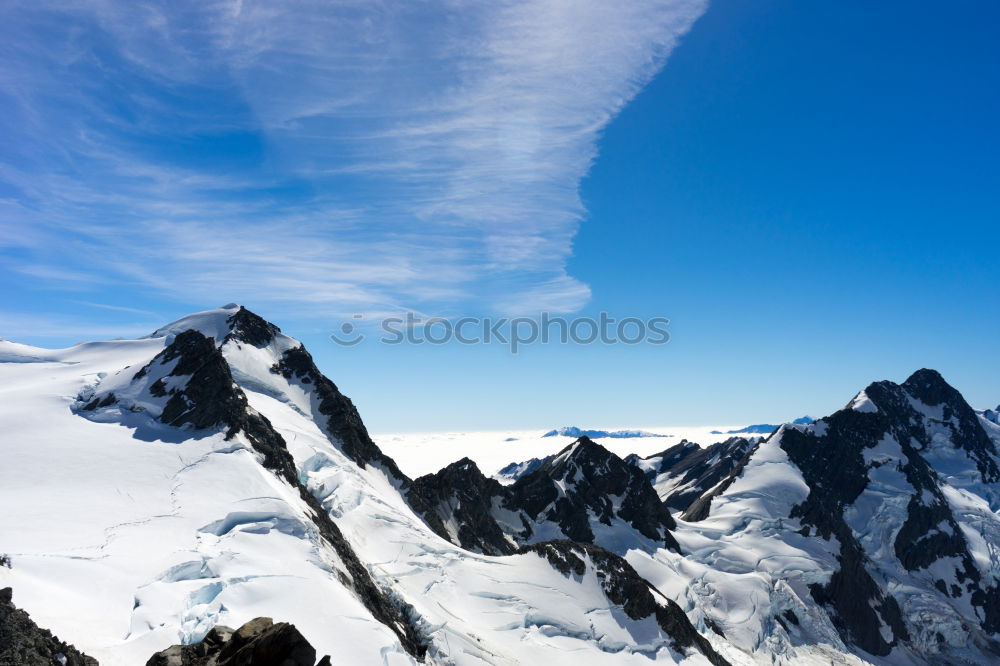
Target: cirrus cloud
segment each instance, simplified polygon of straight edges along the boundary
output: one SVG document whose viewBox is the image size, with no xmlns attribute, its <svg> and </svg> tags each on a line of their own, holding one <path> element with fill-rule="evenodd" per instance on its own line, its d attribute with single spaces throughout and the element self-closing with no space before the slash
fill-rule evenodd
<svg viewBox="0 0 1000 666">
<path fill-rule="evenodd" d="M 561 0 L 318 2 L 269 3 L 247 0 L 136 2 L 34 0 L 8 3 L 0 12 L 5 52 L 1 65 L 0 126 L 11 140 L 0 151 L 0 231 L 28 277 L 44 280 L 99 271 L 101 285 L 116 284 L 186 302 L 212 302 L 216 299 L 282 302 L 315 311 L 434 310 L 577 310 L 589 297 L 589 288 L 565 272 L 574 234 L 586 213 L 577 190 L 595 157 L 601 130 L 656 73 L 705 7 L 703 0 L 638 0 L 626 3 Z"/>
</svg>

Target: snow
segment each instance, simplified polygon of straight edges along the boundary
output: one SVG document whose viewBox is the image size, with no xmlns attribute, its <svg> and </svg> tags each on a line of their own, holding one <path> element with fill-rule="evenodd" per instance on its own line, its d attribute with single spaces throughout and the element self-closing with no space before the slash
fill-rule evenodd
<svg viewBox="0 0 1000 666">
<path fill-rule="evenodd" d="M 237 626 L 258 615 L 294 623 L 318 650 L 342 664 L 414 664 L 391 631 L 375 619 L 341 580 L 347 573 L 338 555 L 322 541 L 297 491 L 261 466 L 258 457 L 240 435 L 227 442 L 221 434 L 187 432 L 163 426 L 153 418 L 162 406 L 144 389 L 158 379 L 181 386 L 186 378 L 167 377 L 173 365 L 153 366 L 145 378 L 133 378 L 179 331 L 191 326 L 223 343 L 235 305 L 185 317 L 144 339 L 83 344 L 63 350 L 45 350 L 0 340 L 0 453 L 5 463 L 0 469 L 0 552 L 11 555 L 12 569 L 0 568 L 0 586 L 13 586 L 16 600 L 36 621 L 109 666 L 132 666 L 172 643 L 196 641 L 217 623 Z M 220 348 L 251 405 L 284 437 L 301 480 L 336 522 L 374 578 L 400 604 L 407 604 L 429 646 L 427 664 L 467 665 L 708 663 L 700 654 L 678 655 L 652 620 L 633 621 L 609 604 L 591 561 L 583 575 L 563 576 L 538 554 L 490 557 L 469 553 L 433 533 L 406 504 L 395 481 L 373 465 L 363 469 L 348 459 L 330 437 L 310 386 L 269 371 L 282 353 L 300 343 L 281 334 L 261 348 L 231 340 Z M 808 587 L 828 582 L 841 547 L 837 540 L 801 535 L 799 521 L 787 516 L 810 492 L 802 475 L 780 446 L 785 432 L 795 429 L 823 437 L 829 425 L 822 419 L 811 425 L 786 424 L 759 448 L 731 485 L 712 501 L 709 516 L 700 522 L 677 521 L 681 554 L 629 537 L 616 518 L 610 526 L 592 523 L 602 544 L 619 552 L 664 595 L 676 601 L 715 648 L 733 664 L 912 664 L 919 660 L 899 649 L 885 659 L 864 660 L 850 653 L 827 615 L 814 603 Z M 929 654 L 935 652 L 939 633 L 960 655 L 973 654 L 966 644 L 969 595 L 950 600 L 933 591 L 933 580 L 956 581 L 957 559 L 940 559 L 925 570 L 906 573 L 894 558 L 893 541 L 914 491 L 899 468 L 905 458 L 900 443 L 888 436 L 864 453 L 869 485 L 845 512 L 846 521 L 876 568 L 875 574 L 899 600 L 916 643 Z M 510 463 L 558 454 L 569 441 L 537 431 L 383 435 L 375 439 L 411 477 L 433 472 L 465 456 L 473 459 L 487 475 Z M 950 427 L 921 406 L 933 444 L 925 453 L 942 475 L 941 489 L 981 574 L 995 581 L 1000 569 L 1000 527 L 996 490 L 977 477 L 965 452 L 951 445 Z M 620 456 L 656 454 L 683 438 L 707 446 L 728 426 L 643 428 L 672 438 L 608 438 L 595 440 Z M 114 391 L 119 403 L 82 415 L 79 401 Z M 877 410 L 863 391 L 850 403 L 853 410 Z M 520 516 L 495 507 L 494 516 L 520 528 Z M 991 438 L 1000 442 L 1000 426 L 980 417 Z M 538 540 L 563 536 L 551 525 L 533 536 Z M 799 623 L 777 621 L 792 612 Z M 935 529 L 953 530 L 946 520 Z"/>
<path fill-rule="evenodd" d="M 191 329 L 199 331 L 207 337 L 214 338 L 217 344 L 221 344 L 223 339 L 227 336 L 230 330 L 227 320 L 239 310 L 239 306 L 235 304 L 228 304 L 224 307 L 190 314 L 156 330 L 148 337 L 153 338 L 168 338 L 168 344 L 170 339 L 180 333 Z"/>
<path fill-rule="evenodd" d="M 898 442 L 891 435 L 886 435 L 875 447 L 863 451 L 865 461 L 868 465 L 868 485 L 852 505 L 845 508 L 844 518 L 867 555 L 880 561 L 895 558 L 894 544 L 897 533 L 907 518 L 909 501 L 914 492 L 902 469 L 907 460 Z"/>
<path fill-rule="evenodd" d="M 559 453 L 571 441 L 560 437 L 545 437 L 542 430 L 506 430 L 501 431 L 475 431 L 465 432 L 372 434 L 373 439 L 382 450 L 396 461 L 402 471 L 413 478 L 438 471 L 451 463 L 464 457 L 471 458 L 488 477 L 511 463 L 520 463 L 535 458 L 542 458 Z M 613 438 L 597 438 L 593 440 L 622 458 L 634 453 L 642 457 L 656 454 L 684 439 L 706 446 L 727 438 L 711 432 L 721 428 L 717 426 L 653 426 L 640 428 L 645 431 L 671 437 Z"/>
<path fill-rule="evenodd" d="M 878 412 L 878 407 L 867 395 L 865 391 L 861 391 L 857 395 L 850 403 L 849 408 L 864 413 L 874 413 Z"/>
<path fill-rule="evenodd" d="M 0 528 L 0 549 L 11 556 L 13 568 L 0 570 L 0 585 L 14 587 L 16 604 L 28 611 L 40 626 L 48 627 L 107 666 L 143 664 L 153 652 L 180 641 L 197 639 L 217 621 L 234 627 L 260 615 L 294 623 L 322 650 L 353 663 L 381 663 L 381 649 L 399 650 L 394 634 L 371 618 L 369 613 L 332 573 L 340 566 L 335 556 L 302 527 L 308 522 L 303 504 L 292 489 L 262 468 L 245 444 L 215 435 L 178 442 L 160 425 L 164 439 L 137 440 L 135 429 L 115 423 L 97 423 L 81 418 L 71 410 L 76 394 L 102 374 L 110 377 L 127 365 L 136 371 L 162 349 L 163 338 L 109 343 L 90 343 L 51 353 L 39 349 L 31 355 L 48 359 L 39 373 L 39 364 L 0 363 L 0 420 L 5 426 L 0 448 L 5 463 L 0 469 L 0 497 L 6 512 Z M 337 635 L 358 637 L 346 644 Z"/>
<path fill-rule="evenodd" d="M 297 491 L 263 468 L 241 435 L 227 442 L 221 434 L 184 432 L 161 425 L 153 418 L 161 406 L 143 392 L 146 386 L 169 373 L 173 363 L 154 367 L 138 381 L 133 378 L 184 326 L 192 325 L 222 341 L 230 308 L 195 315 L 141 340 L 86 344 L 54 352 L 0 342 L 0 355 L 38 361 L 0 363 L 0 421 L 6 425 L 1 443 L 0 497 L 6 512 L 0 530 L 0 552 L 11 554 L 13 569 L 0 569 L 0 584 L 13 586 L 17 605 L 106 666 L 132 666 L 173 643 L 198 641 L 215 623 L 237 626 L 258 615 L 294 623 L 319 651 L 344 664 L 413 664 L 389 629 L 377 621 L 340 581 L 345 568 L 333 550 L 321 542 Z M 376 580 L 412 609 L 431 644 L 428 664 L 590 664 L 709 663 L 700 654 L 679 655 L 652 620 L 633 621 L 609 603 L 591 566 L 583 576 L 564 576 L 536 554 L 494 558 L 473 555 L 439 538 L 410 510 L 392 481 L 375 467 L 359 468 L 329 439 L 307 387 L 268 371 L 283 350 L 297 342 L 282 336 L 263 349 L 231 341 L 221 348 L 252 408 L 264 414 L 285 439 L 303 480 L 334 518 Z M 125 405 L 103 408 L 85 418 L 75 411 L 79 395 L 100 395 L 113 390 Z M 558 447 L 566 442 L 550 438 L 544 443 Z"/>
<path fill-rule="evenodd" d="M 699 522 L 678 521 L 678 529 L 674 534 L 682 548 L 682 556 L 662 548 L 650 554 L 633 549 L 626 557 L 637 571 L 678 603 L 698 622 L 710 621 L 721 628 L 732 645 L 722 653 L 733 660 L 743 654 L 759 654 L 762 663 L 809 664 L 864 663 L 841 653 L 847 651 L 826 615 L 816 611 L 807 586 L 828 581 L 839 547 L 835 540 L 812 539 L 798 534 L 799 521 L 787 518 L 791 508 L 809 495 L 805 480 L 780 447 L 781 429 L 761 446 L 729 488 L 713 500 L 709 517 Z M 792 608 L 802 622 L 792 637 L 773 621 L 773 615 Z"/>
</svg>

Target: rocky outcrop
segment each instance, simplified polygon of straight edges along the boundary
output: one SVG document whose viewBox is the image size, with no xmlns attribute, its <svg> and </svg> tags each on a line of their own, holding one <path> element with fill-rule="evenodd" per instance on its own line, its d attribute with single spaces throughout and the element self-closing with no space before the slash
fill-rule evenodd
<svg viewBox="0 0 1000 666">
<path fill-rule="evenodd" d="M 671 510 L 685 511 L 700 497 L 727 477 L 744 459 L 759 439 L 734 437 L 704 448 L 685 440 L 663 452 L 643 458 L 634 455 L 626 458 L 627 462 L 640 468 L 651 482 L 662 500 Z"/>
<path fill-rule="evenodd" d="M 327 512 L 301 481 L 286 443 L 267 418 L 251 408 L 245 394 L 234 380 L 229 364 L 214 340 L 193 328 L 177 334 L 171 343 L 133 376 L 129 392 L 134 395 L 133 404 L 146 404 L 146 398 L 166 400 L 160 412 L 145 410 L 166 425 L 203 430 L 224 430 L 227 440 L 242 435 L 260 456 L 263 466 L 295 488 L 312 513 L 312 520 L 323 540 L 335 550 L 349 573 L 340 581 L 354 591 L 375 618 L 393 630 L 406 650 L 421 660 L 427 649 L 409 615 L 409 609 L 398 607 L 376 583 L 347 540 Z M 233 334 L 250 345 L 278 330 L 242 308 L 232 317 L 238 317 Z M 107 397 L 96 397 L 82 409 L 88 410 L 104 406 Z"/>
<path fill-rule="evenodd" d="M 871 571 L 884 564 L 869 561 L 844 520 L 844 507 L 853 504 L 869 484 L 869 470 L 881 461 L 871 461 L 865 453 L 886 441 L 896 442 L 903 456 L 897 464 L 911 490 L 904 519 L 893 542 L 896 558 L 907 572 L 927 571 L 941 561 L 935 571 L 951 571 L 949 584 L 938 578 L 937 591 L 950 600 L 963 598 L 979 611 L 981 628 L 991 631 L 990 622 L 998 613 L 988 605 L 997 586 L 984 583 L 964 535 L 941 488 L 940 480 L 928 457 L 935 456 L 935 448 L 944 447 L 947 455 L 963 450 L 984 483 L 996 482 L 996 450 L 975 413 L 937 371 L 919 370 L 901 385 L 885 381 L 868 385 L 863 394 L 875 408 L 864 410 L 848 408 L 828 417 L 821 442 L 808 431 L 789 430 L 780 443 L 812 489 L 807 500 L 792 512 L 827 538 L 833 534 L 841 544 L 841 567 L 827 586 L 812 590 L 817 600 L 833 607 L 835 620 L 853 642 L 872 654 L 885 655 L 897 641 L 907 641 L 909 636 L 896 600 L 877 585 Z M 879 631 L 875 612 L 891 628 L 895 640 L 887 641 Z"/>
<path fill-rule="evenodd" d="M 435 532 L 452 542 L 475 551 L 493 555 L 508 554 L 521 545 L 538 540 L 537 533 L 552 533 L 552 527 L 571 541 L 600 544 L 599 528 L 618 525 L 637 534 L 632 544 L 639 548 L 643 539 L 659 546 L 680 550 L 671 533 L 676 524 L 643 473 L 589 438 L 581 437 L 558 454 L 550 457 L 508 487 L 485 477 L 471 460 L 465 459 L 438 472 L 415 479 L 405 495 L 411 505 Z M 626 531 L 615 535 L 618 543 L 630 543 Z"/>
<path fill-rule="evenodd" d="M 983 544 L 974 547 L 966 538 L 989 539 L 982 522 L 992 520 L 988 511 L 979 518 L 969 506 L 993 505 L 996 495 L 998 449 L 984 427 L 984 421 L 936 371 L 919 370 L 901 384 L 885 381 L 871 384 L 840 411 L 813 424 L 785 425 L 767 441 L 781 449 L 793 467 L 786 473 L 800 475 L 809 493 L 776 520 L 798 519 L 801 536 L 824 541 L 813 548 L 831 551 L 837 562 L 828 580 L 808 586 L 812 597 L 824 610 L 845 643 L 873 655 L 885 656 L 897 648 L 946 653 L 972 643 L 991 653 L 997 650 L 998 594 L 994 571 L 984 572 L 990 561 Z M 753 449 L 716 486 L 691 503 L 682 517 L 691 521 L 707 518 L 714 498 L 721 496 L 742 475 L 758 449 Z M 963 627 L 964 637 L 947 638 L 928 629 L 905 609 L 919 607 L 923 617 L 938 616 Z M 769 461 L 781 464 L 771 451 Z"/>
<path fill-rule="evenodd" d="M 505 489 L 496 480 L 485 477 L 472 460 L 464 458 L 436 473 L 415 479 L 407 491 L 406 498 L 411 506 L 437 534 L 469 550 L 489 555 L 509 554 L 517 550 L 513 540 L 508 538 L 493 517 L 494 499 L 505 496 Z M 454 526 L 450 532 L 448 525 Z"/>
<path fill-rule="evenodd" d="M 353 402 L 339 390 L 335 384 L 319 371 L 308 351 L 302 346 L 286 350 L 279 361 L 271 368 L 271 372 L 281 375 L 289 380 L 297 380 L 306 392 L 313 393 L 317 411 L 326 418 L 326 430 L 346 456 L 361 466 L 376 465 L 405 486 L 410 480 L 401 472 L 393 459 L 383 453 L 371 438 Z"/>
<path fill-rule="evenodd" d="M 666 597 L 639 575 L 625 559 L 592 544 L 583 544 L 565 540 L 538 543 L 522 548 L 519 553 L 533 552 L 540 555 L 565 576 L 583 576 L 587 571 L 589 563 L 598 579 L 605 594 L 611 603 L 620 607 L 630 619 L 638 621 L 653 616 L 660 628 L 670 639 L 674 650 L 684 655 L 692 650 L 702 653 L 714 666 L 730 666 L 728 662 L 717 653 L 706 639 L 699 634 L 681 608 L 674 602 Z"/>
<path fill-rule="evenodd" d="M 593 521 L 610 527 L 613 518 L 619 518 L 647 538 L 675 550 L 680 550 L 670 531 L 677 525 L 641 471 L 586 437 L 581 437 L 542 465 L 534 472 L 523 477 L 509 487 L 510 495 L 505 504 L 506 508 L 522 510 L 532 521 L 554 521 L 567 537 L 574 541 L 595 542 Z"/>
<path fill-rule="evenodd" d="M 996 447 L 979 423 L 976 413 L 957 390 L 950 386 L 937 371 L 929 369 L 921 369 L 909 377 L 901 387 L 906 394 L 918 400 L 926 406 L 940 410 L 939 419 L 936 414 L 934 419 L 952 430 L 952 440 L 956 448 L 963 448 L 971 458 L 976 461 L 977 468 L 984 482 L 993 483 L 1000 481 L 1000 466 L 997 462 L 997 452 Z M 931 436 L 925 432 L 924 442 Z"/>
<path fill-rule="evenodd" d="M 60 664 L 64 666 L 97 666 L 97 661 L 83 654 L 71 645 L 61 641 L 49 631 L 39 627 L 34 623 L 26 612 L 14 606 L 12 598 L 12 589 L 8 587 L 0 590 L 0 666 L 52 666 Z"/>
<path fill-rule="evenodd" d="M 284 623 L 274 623 L 271 618 L 257 618 L 248 622 L 237 630 L 222 626 L 217 626 L 210 630 L 203 640 L 194 644 L 173 646 L 154 655 L 146 662 L 147 666 L 316 666 L 316 651 L 292 624 Z M 319 666 L 330 666 L 329 655 L 319 661 Z"/>
<path fill-rule="evenodd" d="M 226 320 L 231 332 L 223 339 L 222 344 L 232 341 L 249 344 L 255 347 L 262 348 L 274 340 L 276 334 L 280 333 L 280 328 L 241 306 L 236 312 Z"/>
<path fill-rule="evenodd" d="M 705 492 L 689 503 L 681 515 L 681 519 L 692 522 L 698 522 L 708 517 L 712 500 L 724 493 L 739 476 L 752 455 L 760 444 L 760 440 L 753 442 L 746 453 L 734 461 L 729 471 L 725 474 Z"/>
</svg>

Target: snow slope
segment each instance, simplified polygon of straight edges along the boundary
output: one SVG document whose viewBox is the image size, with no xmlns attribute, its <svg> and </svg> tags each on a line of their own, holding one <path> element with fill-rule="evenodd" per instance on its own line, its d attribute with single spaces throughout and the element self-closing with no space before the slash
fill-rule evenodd
<svg viewBox="0 0 1000 666">
<path fill-rule="evenodd" d="M 881 381 L 864 389 L 843 410 L 812 424 L 786 424 L 765 440 L 737 440 L 715 447 L 714 428 L 648 430 L 672 437 L 589 440 L 521 432 L 382 437 L 373 442 L 349 399 L 318 371 L 302 344 L 237 305 L 186 316 L 143 339 L 81 344 L 65 350 L 45 350 L 0 340 L 0 554 L 10 555 L 12 568 L 0 567 L 0 587 L 13 586 L 17 602 L 35 621 L 109 666 L 139 664 L 169 644 L 197 642 L 216 623 L 236 626 L 259 615 L 293 623 L 318 650 L 342 664 L 651 664 L 996 664 L 1000 634 L 1000 427 L 989 412 L 976 413 L 935 372 L 922 370 L 901 385 Z M 504 546 L 495 557 L 461 547 L 460 528 L 488 529 L 478 518 L 488 514 Z M 481 474 L 530 458 L 546 459 L 506 487 Z M 678 491 L 691 494 L 673 518 L 659 499 Z M 442 473 L 411 479 L 469 455 Z"/>
<path fill-rule="evenodd" d="M 400 653 L 394 634 L 373 619 L 365 608 L 337 579 L 338 557 L 318 544 L 305 507 L 289 487 L 260 466 L 247 443 L 208 433 L 179 433 L 136 412 L 127 414 L 129 424 L 86 420 L 71 410 L 78 395 L 127 367 L 136 371 L 164 347 L 163 337 L 143 340 L 82 344 L 66 350 L 31 350 L 44 363 L 0 363 L 0 421 L 3 425 L 0 494 L 5 511 L 0 528 L 0 550 L 10 555 L 13 568 L 0 571 L 0 585 L 14 587 L 18 602 L 41 626 L 57 628 L 60 635 L 106 665 L 143 663 L 153 652 L 175 643 L 197 641 L 216 623 L 237 626 L 261 614 L 290 621 L 300 627 L 321 653 L 335 652 L 353 663 L 378 663 L 383 651 Z M 0 354 L 22 353 L 25 347 L 2 342 Z M 360 637 L 346 646 L 334 636 L 346 633 Z"/>
<path fill-rule="evenodd" d="M 318 651 L 344 664 L 414 664 L 392 629 L 372 615 L 371 601 L 357 591 L 348 562 L 323 534 L 322 524 L 296 489 L 300 483 L 319 501 L 390 602 L 420 634 L 429 664 L 585 664 L 710 663 L 699 649 L 682 645 L 651 617 L 633 618 L 609 600 L 604 571 L 587 556 L 583 573 L 563 574 L 537 552 L 494 558 L 472 554 L 435 535 L 412 511 L 399 491 L 409 480 L 393 471 L 391 462 L 346 442 L 330 416 L 329 391 L 301 371 L 300 343 L 251 319 L 232 321 L 240 309 L 228 307 L 189 316 L 141 340 L 83 344 L 66 350 L 44 350 L 0 342 L 1 501 L 6 513 L 0 528 L 0 551 L 11 556 L 12 569 L 0 568 L 0 586 L 13 586 L 18 603 L 37 621 L 108 666 L 141 664 L 154 652 L 177 642 L 196 642 L 217 622 L 235 627 L 258 615 L 294 623 Z M 226 417 L 255 419 L 277 434 L 293 460 L 295 479 L 282 478 L 248 428 L 193 428 L 194 418 L 207 418 L 198 400 L 204 388 L 192 384 L 205 370 L 177 349 L 203 348 L 203 335 L 211 338 L 225 360 L 225 383 L 210 389 L 226 396 Z M 182 412 L 171 427 L 161 422 L 172 410 Z"/>
</svg>

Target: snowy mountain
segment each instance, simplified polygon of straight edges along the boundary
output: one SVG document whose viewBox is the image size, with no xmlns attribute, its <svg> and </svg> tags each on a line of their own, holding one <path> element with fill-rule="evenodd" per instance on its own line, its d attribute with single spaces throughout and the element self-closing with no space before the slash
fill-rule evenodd
<svg viewBox="0 0 1000 666">
<path fill-rule="evenodd" d="M 503 484 L 509 484 L 530 473 L 535 471 L 552 456 L 548 456 L 544 458 L 532 458 L 526 461 L 518 462 L 513 462 L 500 469 L 492 476 Z"/>
<path fill-rule="evenodd" d="M 303 345 L 244 308 L 233 305 L 184 317 L 142 339 L 86 343 L 58 351 L 0 341 L 0 502 L 0 588 L 12 587 L 17 610 L 0 594 L 0 637 L 17 626 L 35 636 L 48 660 L 61 653 L 73 664 L 92 656 L 105 666 L 169 662 L 173 655 L 220 651 L 232 635 L 284 635 L 309 643 L 304 663 L 321 654 L 340 664 L 730 664 L 991 664 L 1000 659 L 1000 427 L 990 411 L 976 412 L 934 371 L 920 370 L 902 384 L 876 382 L 854 397 L 844 409 L 812 424 L 785 424 L 766 439 L 736 437 L 704 447 L 685 441 L 658 454 L 625 458 L 586 436 L 491 479 L 469 458 L 413 480 L 373 441 L 353 404 L 315 365 Z"/>
<path fill-rule="evenodd" d="M 662 500 L 671 510 L 685 510 L 703 494 L 724 479 L 737 467 L 760 440 L 756 438 L 747 439 L 735 437 L 703 448 L 686 440 L 658 454 L 642 458 L 633 455 L 626 458 L 626 462 L 638 466 L 646 475 Z"/>
<path fill-rule="evenodd" d="M 495 555 L 513 552 L 523 545 L 554 539 L 567 539 L 583 543 L 598 543 L 622 554 L 630 548 L 678 548 L 670 532 L 676 525 L 668 510 L 659 500 L 653 487 L 641 472 L 589 438 L 582 437 L 508 486 L 484 476 L 475 463 L 466 458 L 436 473 L 415 479 L 405 497 L 439 536 L 473 551 Z"/>
<path fill-rule="evenodd" d="M 144 339 L 86 343 L 62 351 L 0 342 L 0 421 L 3 427 L 0 491 L 6 515 L 0 532 L 0 551 L 9 555 L 10 568 L 0 568 L 0 586 L 9 587 L 32 620 L 106 666 L 141 664 L 170 645 L 198 643 L 217 625 L 240 626 L 261 616 L 293 624 L 320 654 L 332 654 L 341 664 L 466 663 L 644 663 L 652 659 L 669 663 L 723 663 L 686 617 L 635 575 L 613 586 L 608 577 L 623 568 L 599 547 L 572 546 L 574 567 L 567 575 L 543 544 L 499 558 L 477 555 L 440 538 L 403 498 L 412 483 L 373 443 L 351 402 L 317 370 L 302 345 L 244 308 L 229 306 L 185 317 Z"/>
<path fill-rule="evenodd" d="M 754 623 L 742 628 L 748 641 L 773 640 L 785 650 L 835 632 L 839 643 L 893 663 L 995 663 L 998 656 L 1000 554 L 996 546 L 1000 537 L 998 451 L 1000 427 L 977 415 L 937 372 L 921 369 L 900 385 L 877 381 L 856 396 L 846 408 L 811 425 L 786 425 L 756 447 L 726 478 L 691 504 L 681 517 L 699 526 L 697 544 L 710 535 L 716 540 L 706 564 L 715 568 L 720 560 L 727 575 L 755 576 L 766 570 L 770 588 L 756 611 L 766 618 L 768 605 L 776 622 L 789 607 L 800 621 L 804 613 L 820 621 L 783 623 L 781 632 Z M 731 618 L 706 611 L 724 630 Z M 693 546 L 677 531 L 682 548 Z M 712 595 L 712 583 L 703 592 Z"/>
<path fill-rule="evenodd" d="M 992 423 L 1000 425 L 1000 405 L 995 409 L 989 409 L 978 412 L 981 416 Z"/>
<path fill-rule="evenodd" d="M 739 429 L 734 429 L 723 432 L 721 431 L 713 431 L 713 434 L 770 434 L 776 431 L 781 426 L 774 424 L 756 424 L 749 425 Z M 794 425 L 806 425 L 811 424 L 815 421 L 809 416 L 803 416 L 789 422 Z"/>
</svg>

